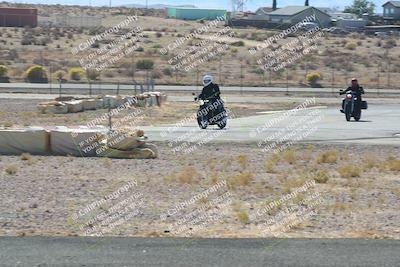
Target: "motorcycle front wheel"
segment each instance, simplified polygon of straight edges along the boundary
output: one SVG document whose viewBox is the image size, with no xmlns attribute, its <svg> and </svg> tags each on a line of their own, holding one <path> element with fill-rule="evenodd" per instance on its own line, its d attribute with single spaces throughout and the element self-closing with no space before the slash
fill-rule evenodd
<svg viewBox="0 0 400 267">
<path fill-rule="evenodd" d="M 197 117 L 197 121 L 200 128 L 202 129 L 206 129 L 208 126 L 208 121 L 204 119 L 204 118 L 200 116 L 201 117 Z"/>
<path fill-rule="evenodd" d="M 345 116 L 347 121 L 350 121 L 351 119 L 351 109 L 350 105 L 346 105 L 345 110 Z"/>
<path fill-rule="evenodd" d="M 359 121 L 361 118 L 361 109 L 358 114 L 355 116 L 354 117 L 356 121 Z"/>
</svg>

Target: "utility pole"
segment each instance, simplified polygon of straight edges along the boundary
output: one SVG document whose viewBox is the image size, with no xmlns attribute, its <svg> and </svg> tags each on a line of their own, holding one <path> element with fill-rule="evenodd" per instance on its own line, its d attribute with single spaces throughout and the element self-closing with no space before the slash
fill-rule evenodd
<svg viewBox="0 0 400 267">
<path fill-rule="evenodd" d="M 243 93 L 243 77 L 244 79 L 243 74 L 243 63 L 241 58 L 240 73 L 240 91 L 242 95 Z"/>
</svg>

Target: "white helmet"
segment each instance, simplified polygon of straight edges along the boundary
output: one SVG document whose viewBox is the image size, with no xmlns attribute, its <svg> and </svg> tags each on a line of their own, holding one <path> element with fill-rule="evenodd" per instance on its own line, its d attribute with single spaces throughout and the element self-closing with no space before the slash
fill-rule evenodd
<svg viewBox="0 0 400 267">
<path fill-rule="evenodd" d="M 210 75 L 205 75 L 202 80 L 204 86 L 207 86 L 213 82 L 213 77 Z"/>
</svg>

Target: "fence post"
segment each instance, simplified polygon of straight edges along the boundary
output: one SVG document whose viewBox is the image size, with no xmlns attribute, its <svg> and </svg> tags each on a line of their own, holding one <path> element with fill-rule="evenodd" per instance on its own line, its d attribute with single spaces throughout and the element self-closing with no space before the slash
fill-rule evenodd
<svg viewBox="0 0 400 267">
<path fill-rule="evenodd" d="M 289 95 L 289 70 L 290 69 L 286 68 L 286 95 Z"/>
<path fill-rule="evenodd" d="M 334 67 L 332 67 L 332 93 L 334 96 L 334 80 L 335 78 L 334 73 L 335 75 L 334 71 Z"/>
<path fill-rule="evenodd" d="M 59 97 L 61 97 L 62 83 L 62 79 L 59 79 Z"/>
<path fill-rule="evenodd" d="M 377 94 L 379 97 L 380 91 L 380 63 L 378 63 L 378 70 L 377 75 L 378 73 L 377 82 Z"/>
<path fill-rule="evenodd" d="M 243 63 L 241 59 L 240 72 L 240 93 L 243 94 Z"/>
<path fill-rule="evenodd" d="M 195 82 L 196 86 L 196 96 L 198 94 L 199 80 L 199 70 L 197 66 L 196 73 L 196 84 Z"/>
</svg>

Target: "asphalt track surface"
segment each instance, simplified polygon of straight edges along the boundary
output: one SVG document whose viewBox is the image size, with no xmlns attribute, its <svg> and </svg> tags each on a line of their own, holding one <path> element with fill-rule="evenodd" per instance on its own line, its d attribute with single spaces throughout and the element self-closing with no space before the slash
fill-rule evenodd
<svg viewBox="0 0 400 267">
<path fill-rule="evenodd" d="M 384 105 L 373 105 L 367 110 L 363 110 L 362 119 L 358 122 L 354 121 L 346 122 L 344 114 L 339 112 L 339 108 L 322 106 L 313 108 L 302 109 L 289 115 L 288 111 L 268 112 L 254 116 L 242 118 L 236 118 L 229 120 L 227 128 L 223 130 L 219 130 L 217 126 L 213 125 L 205 130 L 200 130 L 196 122 L 189 122 L 183 121 L 171 125 L 155 127 L 143 127 L 150 140 L 159 141 L 186 141 L 190 139 L 189 136 L 203 136 L 208 133 L 210 141 L 249 142 L 256 142 L 263 147 L 268 142 L 272 142 L 283 141 L 287 142 L 326 143 L 348 143 L 381 144 L 400 145 L 400 104 L 386 104 Z"/>
<path fill-rule="evenodd" d="M 112 238 L 66 237 L 0 237 L 0 266 L 169 266 L 218 266 L 222 267 L 245 266 L 296 266 L 301 267 L 324 266 L 358 266 L 367 267 L 371 266 L 392 267 L 399 266 L 400 260 L 400 241 L 392 240 L 335 239 L 205 239 L 161 238 Z"/>
<path fill-rule="evenodd" d="M 398 99 L 379 99 L 373 98 L 369 99 L 369 110 L 362 110 L 362 119 L 358 122 L 353 121 L 347 122 L 343 114 L 339 112 L 341 98 L 316 98 L 316 104 L 321 101 L 331 104 L 337 103 L 336 107 L 329 107 L 321 106 L 309 109 L 303 109 L 286 117 L 288 110 L 280 110 L 243 118 L 235 118 L 235 114 L 232 114 L 233 119 L 229 119 L 227 129 L 219 130 L 217 126 L 210 126 L 205 130 L 200 130 L 191 113 L 186 118 L 173 124 L 147 127 L 139 127 L 145 130 L 150 141 L 187 141 L 187 136 L 202 136 L 206 133 L 210 142 L 226 141 L 233 142 L 262 142 L 261 147 L 268 141 L 284 140 L 285 142 L 328 143 L 352 143 L 375 144 L 400 145 L 400 106 Z M 229 95 L 226 106 L 229 110 L 229 103 L 247 103 L 253 100 L 253 103 L 292 102 L 302 103 L 307 99 L 303 97 L 248 97 L 244 100 L 242 96 Z M 1 99 L 54 99 L 54 95 L 46 94 L 0 94 Z M 192 101 L 192 96 L 172 96 L 168 99 L 173 101 L 184 102 Z M 273 119 L 280 120 L 275 123 Z M 308 126 L 304 129 L 300 126 Z"/>
</svg>

